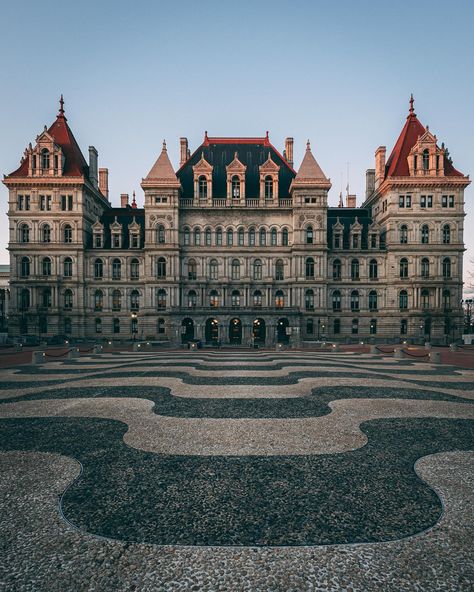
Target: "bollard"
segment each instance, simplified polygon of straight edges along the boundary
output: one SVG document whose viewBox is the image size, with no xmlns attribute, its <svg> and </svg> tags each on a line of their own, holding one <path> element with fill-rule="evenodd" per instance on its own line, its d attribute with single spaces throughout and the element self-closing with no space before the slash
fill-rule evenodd
<svg viewBox="0 0 474 592">
<path fill-rule="evenodd" d="M 191 342 L 190 345 L 190 350 L 197 351 L 198 347 L 197 348 L 197 343 L 193 342 Z"/>
<path fill-rule="evenodd" d="M 334 344 L 333 343 L 331 350 L 329 351 L 338 352 L 340 351 L 340 347 L 338 343 Z"/>
<path fill-rule="evenodd" d="M 284 349 L 284 345 L 281 343 L 277 343 L 276 346 L 276 351 L 283 351 Z"/>
<path fill-rule="evenodd" d="M 102 352 L 102 346 L 100 345 L 94 345 L 93 349 L 93 353 L 96 354 L 101 354 Z"/>
<path fill-rule="evenodd" d="M 32 353 L 32 364 L 43 364 L 45 361 L 45 353 L 42 351 L 35 351 L 33 352 Z"/>
<path fill-rule="evenodd" d="M 438 364 L 442 363 L 441 362 L 440 352 L 435 352 L 431 351 L 429 355 L 429 359 L 430 363 Z"/>
<path fill-rule="evenodd" d="M 402 349 L 403 348 L 395 348 L 394 351 L 394 358 L 399 359 L 404 359 L 404 355 Z"/>
<path fill-rule="evenodd" d="M 431 350 L 432 348 L 431 343 L 427 342 L 425 342 L 424 347 L 425 350 Z"/>
<path fill-rule="evenodd" d="M 375 354 L 376 356 L 377 352 L 378 354 L 377 349 L 375 345 L 370 345 L 370 354 Z"/>
<path fill-rule="evenodd" d="M 141 351 L 141 348 L 140 343 L 138 343 L 134 342 L 132 346 L 132 351 L 135 352 Z"/>
<path fill-rule="evenodd" d="M 457 344 L 453 343 L 451 343 L 449 347 L 450 347 L 450 351 L 453 352 L 457 352 L 459 348 L 458 348 Z"/>
</svg>

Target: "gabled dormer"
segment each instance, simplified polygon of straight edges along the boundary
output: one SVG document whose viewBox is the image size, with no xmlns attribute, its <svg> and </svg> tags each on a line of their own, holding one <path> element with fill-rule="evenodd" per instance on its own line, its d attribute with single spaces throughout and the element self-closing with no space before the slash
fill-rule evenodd
<svg viewBox="0 0 474 592">
<path fill-rule="evenodd" d="M 104 245 L 104 225 L 98 220 L 92 225 L 93 241 L 93 248 L 102 248 Z"/>
<path fill-rule="evenodd" d="M 230 164 L 226 166 L 227 180 L 227 197 L 234 202 L 240 202 L 240 200 L 245 200 L 245 195 L 246 191 L 245 184 L 245 175 L 247 167 L 239 160 L 237 150 L 234 154 L 234 158 Z"/>
<path fill-rule="evenodd" d="M 368 226 L 368 244 L 369 248 L 374 249 L 380 249 L 380 241 L 381 227 L 379 223 L 374 221 Z"/>
<path fill-rule="evenodd" d="M 274 199 L 278 199 L 278 178 L 280 167 L 272 160 L 271 153 L 268 151 L 268 159 L 259 167 L 260 179 L 260 197 L 263 197 L 266 201 L 270 201 Z"/>
<path fill-rule="evenodd" d="M 432 134 L 427 126 L 425 133 L 419 137 L 417 141 L 410 151 L 408 159 L 409 172 L 410 176 L 444 176 L 444 166 L 445 152 L 444 145 L 441 149 L 437 145 L 437 141 L 436 136 Z"/>
<path fill-rule="evenodd" d="M 34 148 L 30 145 L 26 152 L 29 157 L 28 176 L 62 176 L 63 170 L 63 155 L 62 148 L 55 142 L 53 138 L 48 132 L 45 125 L 43 132 L 36 138 L 36 144 Z"/>
<path fill-rule="evenodd" d="M 340 221 L 338 216 L 336 222 L 332 227 L 332 248 L 337 249 L 343 249 L 343 241 L 344 225 Z"/>
<path fill-rule="evenodd" d="M 354 223 L 350 225 L 350 249 L 360 249 L 362 240 L 362 232 L 363 228 L 359 221 L 356 216 Z"/>
<path fill-rule="evenodd" d="M 111 240 L 111 247 L 114 248 L 118 248 L 118 249 L 122 248 L 122 225 L 118 221 L 116 216 L 114 222 L 110 224 Z"/>
<path fill-rule="evenodd" d="M 203 201 L 212 200 L 212 180 L 213 166 L 204 158 L 204 152 L 202 152 L 201 158 L 196 165 L 193 166 L 194 186 L 194 198 Z"/>
<path fill-rule="evenodd" d="M 135 216 L 132 221 L 128 226 L 129 234 L 129 242 L 130 248 L 135 249 L 140 249 L 140 225 L 136 221 Z"/>
</svg>

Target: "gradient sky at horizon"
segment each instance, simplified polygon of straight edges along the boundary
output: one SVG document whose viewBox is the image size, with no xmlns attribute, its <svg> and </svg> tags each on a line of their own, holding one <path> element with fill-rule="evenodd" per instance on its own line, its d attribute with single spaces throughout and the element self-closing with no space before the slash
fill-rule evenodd
<svg viewBox="0 0 474 592">
<path fill-rule="evenodd" d="M 223 2 L 211 1 L 168 3 L 153 0 L 84 2 L 27 1 L 2 3 L 2 34 L 0 38 L 0 61 L 3 86 L 0 95 L 0 164 L 2 174 L 16 169 L 24 149 L 57 115 L 59 94 L 64 93 L 67 119 L 85 155 L 90 144 L 99 150 L 99 165 L 108 167 L 112 203 L 119 204 L 119 194 L 137 192 L 138 205 L 143 203 L 140 181 L 150 169 L 166 137 L 170 158 L 176 167 L 179 157 L 179 136 L 188 137 L 192 151 L 202 142 L 204 131 L 217 136 L 258 136 L 269 130 L 271 142 L 282 151 L 285 136 L 295 137 L 295 165 L 299 167 L 308 137 L 320 165 L 333 182 L 328 204 L 337 205 L 339 193 L 349 182 L 360 206 L 365 194 L 365 169 L 374 167 L 374 150 L 384 144 L 389 154 L 404 124 L 410 93 L 414 92 L 417 116 L 449 149 L 455 166 L 465 174 L 474 173 L 473 59 L 474 41 L 472 30 L 474 6 L 470 0 L 419 0 L 415 3 L 382 3 L 368 0 L 331 2 L 292 0 Z M 465 269 L 474 270 L 474 196 L 473 186 L 466 189 Z M 1 185 L 0 263 L 8 263 L 7 190 Z"/>
</svg>

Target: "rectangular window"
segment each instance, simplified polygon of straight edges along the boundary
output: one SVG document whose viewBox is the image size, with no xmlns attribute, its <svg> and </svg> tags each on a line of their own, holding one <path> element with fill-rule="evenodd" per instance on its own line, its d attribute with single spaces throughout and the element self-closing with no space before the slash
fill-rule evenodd
<svg viewBox="0 0 474 592">
<path fill-rule="evenodd" d="M 407 319 L 401 319 L 400 326 L 400 334 L 405 335 L 408 333 L 408 324 Z"/>
<path fill-rule="evenodd" d="M 30 197 L 29 195 L 25 195 L 24 197 L 25 201 L 25 210 L 28 211 L 30 210 Z"/>
<path fill-rule="evenodd" d="M 67 198 L 68 206 L 68 210 L 71 211 L 73 210 L 73 197 L 72 195 L 68 195 Z"/>
<path fill-rule="evenodd" d="M 427 206 L 428 208 L 432 208 L 433 204 L 433 197 L 432 195 L 428 195 L 427 198 Z"/>
<path fill-rule="evenodd" d="M 340 234 L 335 234 L 334 239 L 334 248 L 339 249 L 341 246 Z"/>
<path fill-rule="evenodd" d="M 134 248 L 138 248 L 139 246 L 139 236 L 136 234 L 132 234 L 131 237 L 131 247 Z"/>
<path fill-rule="evenodd" d="M 359 247 L 359 236 L 358 234 L 354 234 L 352 238 L 352 247 L 356 249 Z"/>
<path fill-rule="evenodd" d="M 448 206 L 448 196 L 446 195 L 442 195 L 442 204 L 441 204 L 443 208 L 447 208 Z"/>
<path fill-rule="evenodd" d="M 101 248 L 102 246 L 102 235 L 98 234 L 96 234 L 95 237 L 95 247 L 97 248 Z"/>
<path fill-rule="evenodd" d="M 377 235 L 375 234 L 371 234 L 371 248 L 374 248 L 374 250 L 377 246 Z"/>
<path fill-rule="evenodd" d="M 403 195 L 399 195 L 399 208 L 404 208 L 405 206 L 405 196 Z"/>
<path fill-rule="evenodd" d="M 426 195 L 421 195 L 420 198 L 420 207 L 422 208 L 426 208 Z"/>
<path fill-rule="evenodd" d="M 453 208 L 455 204 L 454 195 L 450 195 L 449 198 L 449 207 L 452 208 Z"/>
<path fill-rule="evenodd" d="M 17 198 L 17 210 L 23 210 L 23 206 L 24 202 L 23 199 L 23 195 L 18 195 Z"/>
<path fill-rule="evenodd" d="M 46 207 L 46 197 L 45 195 L 41 195 L 39 196 L 40 202 L 40 209 L 41 211 L 45 211 Z"/>
<path fill-rule="evenodd" d="M 411 195 L 406 195 L 405 201 L 406 205 L 407 208 L 411 208 Z"/>
<path fill-rule="evenodd" d="M 66 197 L 65 195 L 61 195 L 61 209 L 62 211 L 66 211 L 67 204 Z"/>
<path fill-rule="evenodd" d="M 115 248 L 120 248 L 120 235 L 116 234 L 113 235 L 112 246 Z"/>
<path fill-rule="evenodd" d="M 60 199 L 61 205 L 61 210 L 64 211 L 68 211 L 66 210 L 72 211 L 73 207 L 73 196 L 71 195 L 61 195 L 61 201 Z"/>
</svg>

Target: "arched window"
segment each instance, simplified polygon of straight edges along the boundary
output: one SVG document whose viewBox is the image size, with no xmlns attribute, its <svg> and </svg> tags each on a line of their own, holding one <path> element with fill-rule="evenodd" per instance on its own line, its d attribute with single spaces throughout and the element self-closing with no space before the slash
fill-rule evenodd
<svg viewBox="0 0 474 592">
<path fill-rule="evenodd" d="M 240 292 L 237 290 L 233 290 L 231 294 L 231 305 L 233 308 L 237 308 L 240 307 Z"/>
<path fill-rule="evenodd" d="M 429 242 L 429 229 L 428 225 L 423 225 L 421 228 L 421 243 L 424 244 L 428 244 Z"/>
<path fill-rule="evenodd" d="M 260 259 L 255 259 L 253 263 L 253 279 L 256 280 L 261 280 L 262 278 L 262 263 Z"/>
<path fill-rule="evenodd" d="M 166 268 L 166 259 L 163 257 L 159 257 L 157 261 L 157 278 L 166 278 L 167 273 Z"/>
<path fill-rule="evenodd" d="M 196 246 L 200 246 L 201 242 L 201 232 L 199 228 L 195 228 L 194 231 L 194 245 Z"/>
<path fill-rule="evenodd" d="M 20 242 L 24 243 L 28 243 L 29 242 L 29 238 L 30 230 L 28 225 L 26 224 L 22 224 L 20 228 Z"/>
<path fill-rule="evenodd" d="M 205 231 L 205 245 L 207 246 L 211 246 L 212 244 L 212 235 L 211 230 L 210 228 L 206 228 Z"/>
<path fill-rule="evenodd" d="M 244 230 L 243 228 L 239 228 L 238 231 L 238 245 L 240 246 L 244 246 Z"/>
<path fill-rule="evenodd" d="M 444 289 L 442 295 L 442 303 L 444 311 L 449 311 L 451 308 L 451 297 L 450 290 L 448 289 Z"/>
<path fill-rule="evenodd" d="M 263 307 L 262 306 L 262 293 L 260 290 L 256 290 L 253 294 L 253 306 L 259 308 Z"/>
<path fill-rule="evenodd" d="M 335 259 L 333 263 L 333 279 L 341 279 L 342 271 L 341 261 L 339 259 Z"/>
<path fill-rule="evenodd" d="M 378 275 L 378 264 L 376 260 L 375 259 L 371 259 L 369 263 L 369 278 L 372 279 L 377 279 Z"/>
<path fill-rule="evenodd" d="M 98 279 L 103 278 L 103 260 L 99 258 L 95 259 L 94 266 L 94 278 Z"/>
<path fill-rule="evenodd" d="M 165 228 L 163 225 L 159 225 L 157 228 L 156 233 L 157 243 L 160 244 L 164 244 L 165 242 Z"/>
<path fill-rule="evenodd" d="M 216 244 L 217 246 L 221 246 L 223 241 L 223 232 L 221 227 L 217 227 L 219 228 L 216 228 Z"/>
<path fill-rule="evenodd" d="M 422 156 L 423 170 L 428 170 L 429 168 L 429 150 L 427 149 L 426 148 L 423 152 Z"/>
<path fill-rule="evenodd" d="M 160 310 L 166 309 L 167 305 L 167 293 L 165 289 L 158 289 L 157 292 L 157 309 Z"/>
<path fill-rule="evenodd" d="M 184 244 L 185 246 L 189 246 L 190 244 L 190 229 L 187 227 L 186 227 L 183 232 Z"/>
<path fill-rule="evenodd" d="M 72 290 L 68 289 L 67 288 L 64 292 L 64 309 L 69 310 L 71 310 L 73 306 L 73 295 Z"/>
<path fill-rule="evenodd" d="M 100 318 L 96 318 L 95 321 L 95 333 L 99 334 L 102 333 L 102 321 Z"/>
<path fill-rule="evenodd" d="M 209 295 L 209 302 L 211 307 L 218 307 L 219 305 L 219 295 L 217 291 L 218 290 L 211 290 L 210 294 Z"/>
<path fill-rule="evenodd" d="M 279 308 L 283 308 L 285 306 L 285 302 L 284 293 L 282 290 L 278 290 L 275 294 L 275 307 Z"/>
<path fill-rule="evenodd" d="M 236 280 L 240 279 L 240 262 L 237 258 L 232 260 L 231 269 L 231 279 Z"/>
<path fill-rule="evenodd" d="M 377 319 L 371 319 L 370 322 L 370 333 L 371 335 L 375 335 L 377 332 Z"/>
<path fill-rule="evenodd" d="M 121 279 L 121 263 L 120 259 L 116 258 L 115 258 L 112 263 L 112 279 L 117 280 L 117 279 Z"/>
<path fill-rule="evenodd" d="M 68 224 L 67 223 L 64 227 L 63 231 L 64 235 L 64 243 L 68 244 L 72 243 L 72 227 Z"/>
<path fill-rule="evenodd" d="M 64 277 L 72 277 L 73 273 L 73 262 L 71 258 L 67 256 L 64 260 L 63 265 L 63 273 Z"/>
<path fill-rule="evenodd" d="M 313 228 L 312 226 L 308 226 L 306 229 L 306 244 L 313 244 L 314 237 L 313 232 Z"/>
<path fill-rule="evenodd" d="M 352 320 L 351 333 L 354 335 L 358 334 L 358 329 L 359 323 L 358 319 L 354 319 Z"/>
<path fill-rule="evenodd" d="M 351 278 L 352 280 L 356 280 L 360 278 L 359 271 L 360 267 L 359 266 L 359 262 L 356 258 L 351 261 Z"/>
<path fill-rule="evenodd" d="M 188 293 L 188 307 L 193 308 L 195 308 L 197 305 L 197 295 L 196 291 L 192 290 L 191 289 Z"/>
<path fill-rule="evenodd" d="M 29 309 L 30 305 L 30 293 L 29 289 L 25 288 L 21 290 L 20 297 L 20 309 L 21 311 L 25 311 Z"/>
<path fill-rule="evenodd" d="M 351 311 L 355 311 L 359 310 L 359 293 L 356 289 L 351 292 L 351 301 L 350 299 L 351 305 Z"/>
<path fill-rule="evenodd" d="M 265 199 L 272 199 L 273 197 L 273 178 L 269 175 L 265 177 L 264 182 L 264 191 Z"/>
<path fill-rule="evenodd" d="M 121 294 L 120 290 L 117 289 L 113 291 L 112 296 L 112 309 L 113 311 L 117 311 L 121 310 Z"/>
<path fill-rule="evenodd" d="M 310 290 L 306 290 L 305 297 L 305 309 L 308 310 L 314 310 L 314 292 L 311 288 Z"/>
<path fill-rule="evenodd" d="M 51 276 L 51 259 L 48 257 L 46 257 L 42 259 L 42 275 L 45 276 Z"/>
<path fill-rule="evenodd" d="M 254 228 L 250 228 L 248 232 L 248 245 L 251 246 L 255 246 L 255 230 Z"/>
<path fill-rule="evenodd" d="M 277 246 L 277 232 L 276 228 L 272 228 L 270 232 L 270 237 L 271 246 Z"/>
<path fill-rule="evenodd" d="M 314 260 L 312 257 L 308 257 L 307 259 L 306 257 L 305 268 L 305 273 L 306 279 L 313 279 L 314 277 L 315 271 Z"/>
<path fill-rule="evenodd" d="M 132 315 L 131 322 L 131 332 L 135 340 L 135 334 L 139 333 L 138 332 L 138 320 L 136 315 Z"/>
<path fill-rule="evenodd" d="M 341 294 L 339 290 L 337 290 L 333 292 L 332 297 L 332 305 L 333 311 L 340 311 L 341 309 Z"/>
<path fill-rule="evenodd" d="M 46 243 L 50 243 L 51 241 L 51 228 L 48 224 L 44 224 L 42 228 L 42 242 Z"/>
<path fill-rule="evenodd" d="M 94 309 L 97 311 L 102 311 L 103 307 L 103 294 L 102 290 L 96 290 L 94 294 Z"/>
<path fill-rule="evenodd" d="M 46 308 L 52 307 L 51 306 L 52 302 L 51 293 L 51 289 L 49 288 L 44 288 L 42 292 L 42 306 Z"/>
<path fill-rule="evenodd" d="M 408 278 L 408 261 L 405 257 L 400 260 L 399 268 L 399 272 L 400 278 Z"/>
<path fill-rule="evenodd" d="M 209 278 L 212 280 L 217 280 L 218 278 L 218 261 L 214 259 L 212 259 L 209 264 Z"/>
<path fill-rule="evenodd" d="M 369 292 L 369 297 L 368 302 L 369 306 L 369 310 L 373 311 L 378 309 L 378 296 L 376 291 L 374 290 L 373 290 Z"/>
<path fill-rule="evenodd" d="M 275 263 L 275 280 L 279 281 L 284 280 L 284 264 L 282 259 L 277 259 Z"/>
<path fill-rule="evenodd" d="M 289 242 L 289 237 L 288 230 L 287 228 L 283 228 L 282 233 L 282 246 L 288 246 Z"/>
<path fill-rule="evenodd" d="M 158 318 L 157 323 L 157 333 L 160 334 L 164 334 L 165 332 L 165 319 L 161 318 Z"/>
<path fill-rule="evenodd" d="M 113 333 L 116 334 L 120 333 L 120 319 L 116 318 L 114 318 L 113 321 Z"/>
<path fill-rule="evenodd" d="M 266 244 L 266 230 L 263 228 L 261 228 L 259 234 L 259 242 L 260 246 L 265 246 Z"/>
<path fill-rule="evenodd" d="M 139 309 L 139 300 L 140 296 L 138 290 L 133 290 L 130 295 L 130 310 L 134 311 L 138 311 Z"/>
<path fill-rule="evenodd" d="M 135 258 L 131 260 L 130 267 L 130 271 L 131 279 L 139 279 L 139 259 Z"/>
<path fill-rule="evenodd" d="M 429 290 L 424 288 L 421 292 L 421 305 L 423 309 L 426 309 L 430 307 L 430 297 Z"/>
<path fill-rule="evenodd" d="M 227 244 L 228 246 L 232 246 L 234 241 L 234 236 L 233 231 L 230 227 L 227 231 Z"/>
<path fill-rule="evenodd" d="M 443 278 L 448 279 L 446 278 L 451 278 L 451 262 L 450 258 L 445 258 L 443 259 L 442 268 Z"/>
<path fill-rule="evenodd" d="M 421 262 L 421 276 L 425 278 L 429 277 L 430 273 L 430 266 L 429 259 L 427 258 L 423 258 Z"/>
<path fill-rule="evenodd" d="M 232 198 L 237 199 L 241 198 L 240 197 L 240 178 L 236 175 L 234 175 L 231 180 L 231 192 Z"/>
<path fill-rule="evenodd" d="M 442 229 L 442 240 L 443 244 L 450 244 L 451 232 L 451 230 L 449 224 L 445 224 Z"/>
<path fill-rule="evenodd" d="M 400 227 L 400 244 L 407 244 L 408 240 L 408 229 L 407 225 L 403 225 L 401 226 Z"/>
<path fill-rule="evenodd" d="M 48 170 L 50 167 L 50 154 L 48 149 L 44 147 L 41 151 L 41 169 L 44 170 Z"/>
<path fill-rule="evenodd" d="M 21 277 L 28 277 L 30 274 L 30 259 L 27 257 L 23 257 L 21 260 Z"/>
<path fill-rule="evenodd" d="M 195 259 L 189 259 L 188 264 L 188 279 L 191 280 L 196 280 L 197 278 L 197 264 Z"/>
<path fill-rule="evenodd" d="M 198 182 L 198 193 L 199 199 L 207 199 L 208 193 L 208 186 L 206 177 L 203 175 L 199 177 Z"/>
<path fill-rule="evenodd" d="M 406 290 L 401 290 L 399 294 L 399 307 L 402 311 L 408 309 L 408 294 Z"/>
</svg>

